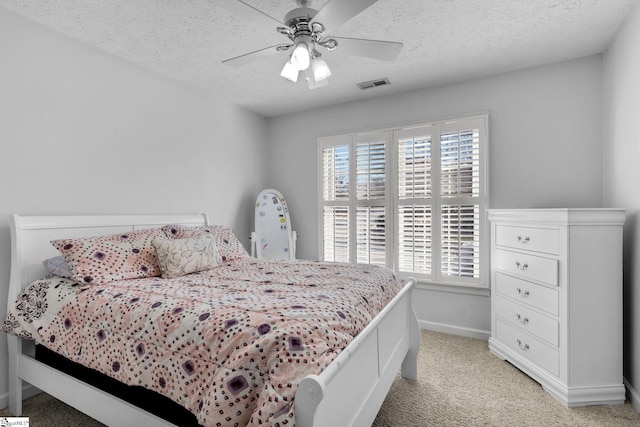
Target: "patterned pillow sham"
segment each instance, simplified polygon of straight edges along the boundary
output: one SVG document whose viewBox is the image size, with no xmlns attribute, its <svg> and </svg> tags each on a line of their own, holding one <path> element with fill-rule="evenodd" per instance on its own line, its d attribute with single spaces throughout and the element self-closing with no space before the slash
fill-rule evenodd
<svg viewBox="0 0 640 427">
<path fill-rule="evenodd" d="M 104 284 L 112 281 L 157 276 L 161 274 L 151 242 L 155 239 L 167 239 L 166 235 L 162 229 L 158 228 L 87 238 L 73 238 L 50 241 L 53 245 L 62 255 L 72 271 L 72 279 L 78 283 L 87 284 Z"/>
<path fill-rule="evenodd" d="M 223 262 L 237 259 L 250 257 L 246 250 L 240 241 L 230 228 L 218 225 L 190 227 L 176 224 L 170 224 L 162 227 L 168 237 L 172 239 L 180 239 L 193 237 L 209 233 L 212 235 L 217 248 Z"/>
<path fill-rule="evenodd" d="M 43 264 L 49 273 L 60 277 L 67 278 L 72 278 L 72 272 L 68 264 L 62 255 L 50 258 L 43 261 Z"/>
<path fill-rule="evenodd" d="M 162 278 L 166 278 L 170 279 L 188 274 L 206 270 L 219 266 L 222 262 L 212 235 L 207 234 L 194 237 L 181 239 L 152 240 L 152 244 L 156 251 L 156 255 Z"/>
</svg>

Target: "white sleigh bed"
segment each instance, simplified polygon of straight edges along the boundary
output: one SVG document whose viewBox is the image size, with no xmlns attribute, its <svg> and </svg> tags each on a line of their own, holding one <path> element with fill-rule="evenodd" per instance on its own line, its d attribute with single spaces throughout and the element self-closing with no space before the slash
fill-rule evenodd
<svg viewBox="0 0 640 427">
<path fill-rule="evenodd" d="M 320 375 L 309 375 L 302 380 L 295 395 L 295 417 L 297 426 L 369 426 L 375 418 L 396 374 L 400 369 L 403 378 L 417 379 L 417 355 L 420 343 L 419 327 L 411 302 L 411 293 L 415 281 L 409 278 L 401 290 L 393 299 L 338 356 Z M 166 224 L 180 224 L 190 226 L 207 225 L 206 215 L 120 215 L 98 216 L 24 216 L 12 215 L 10 224 L 12 249 L 11 274 L 7 303 L 11 306 L 23 288 L 46 274 L 41 261 L 59 254 L 49 242 L 54 239 L 73 237 L 84 237 L 161 227 Z M 53 396 L 109 426 L 168 426 L 172 424 L 133 405 L 35 360 L 33 342 L 7 334 L 9 354 L 9 410 L 14 415 L 22 415 L 22 403 L 23 381 Z"/>
</svg>

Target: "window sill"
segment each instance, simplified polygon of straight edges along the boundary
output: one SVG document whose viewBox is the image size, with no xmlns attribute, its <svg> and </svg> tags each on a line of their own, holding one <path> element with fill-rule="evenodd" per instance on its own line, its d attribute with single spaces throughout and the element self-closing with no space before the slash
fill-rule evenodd
<svg viewBox="0 0 640 427">
<path fill-rule="evenodd" d="M 471 286 L 456 284 L 446 284 L 417 280 L 416 287 L 418 289 L 451 293 L 456 293 L 489 297 L 490 295 L 490 291 L 489 287 Z"/>
</svg>

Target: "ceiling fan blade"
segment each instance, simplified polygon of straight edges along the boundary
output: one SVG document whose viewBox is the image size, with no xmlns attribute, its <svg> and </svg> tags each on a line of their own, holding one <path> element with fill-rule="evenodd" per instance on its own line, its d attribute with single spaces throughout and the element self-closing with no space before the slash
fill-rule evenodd
<svg viewBox="0 0 640 427">
<path fill-rule="evenodd" d="M 313 18 L 311 22 L 316 22 L 320 23 L 325 27 L 325 31 L 337 28 L 369 7 L 379 0 L 333 0 L 326 4 Z"/>
<path fill-rule="evenodd" d="M 241 0 L 212 0 L 215 4 L 237 13 L 242 16 L 250 19 L 260 24 L 264 25 L 273 26 L 274 24 L 278 25 L 282 25 L 281 21 L 266 14 L 260 10 L 248 4 Z"/>
<path fill-rule="evenodd" d="M 403 47 L 403 43 L 397 42 L 382 41 L 365 39 L 360 39 L 340 37 L 330 37 L 338 42 L 337 51 L 353 55 L 388 61 L 395 61 Z"/>
<path fill-rule="evenodd" d="M 275 45 L 255 51 L 232 58 L 222 61 L 222 63 L 232 66 L 238 67 L 249 63 L 258 60 L 263 59 L 272 55 L 279 52 L 277 48 L 284 45 Z"/>
</svg>

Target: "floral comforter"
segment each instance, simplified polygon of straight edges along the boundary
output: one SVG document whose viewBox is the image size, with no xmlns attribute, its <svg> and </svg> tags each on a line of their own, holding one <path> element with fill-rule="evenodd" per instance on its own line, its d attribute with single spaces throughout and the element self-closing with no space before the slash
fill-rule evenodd
<svg viewBox="0 0 640 427">
<path fill-rule="evenodd" d="M 38 280 L 25 289 L 7 315 L 2 327 L 3 332 L 34 340 L 71 360 L 104 373 L 126 384 L 144 386 L 170 398 L 193 412 L 202 425 L 295 426 L 293 403 L 297 385 L 304 376 L 321 372 L 395 295 L 403 285 L 393 271 L 375 266 L 305 261 L 266 260 L 247 258 L 229 262 L 210 270 L 173 279 L 149 278 L 116 281 L 103 285 L 83 287 L 67 279 L 51 276 Z"/>
</svg>

